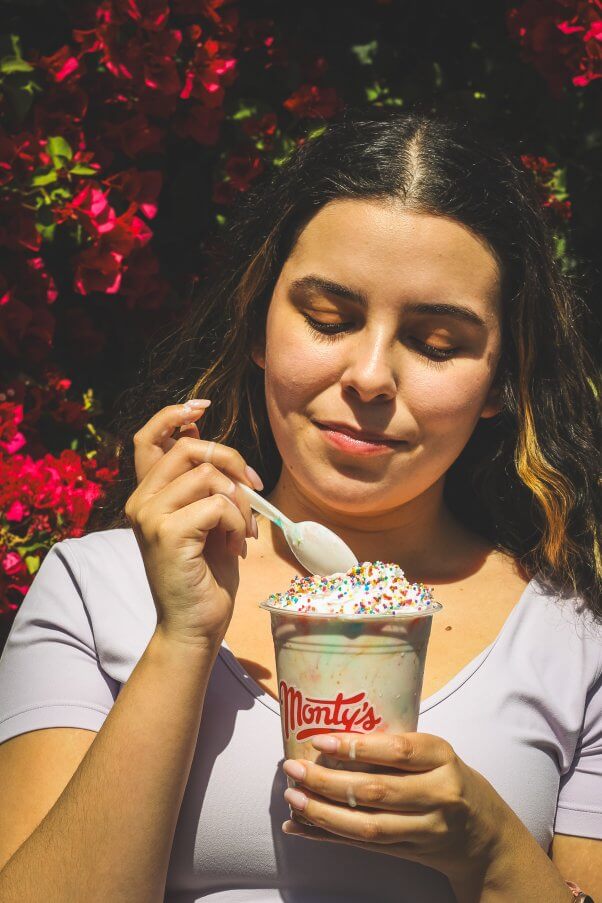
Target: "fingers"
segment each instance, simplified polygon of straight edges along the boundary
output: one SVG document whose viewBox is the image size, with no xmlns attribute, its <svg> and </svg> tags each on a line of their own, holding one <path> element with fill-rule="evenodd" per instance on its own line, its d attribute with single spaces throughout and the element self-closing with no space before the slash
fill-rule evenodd
<svg viewBox="0 0 602 903">
<path fill-rule="evenodd" d="M 157 517 L 145 507 L 141 524 L 148 523 L 151 527 L 152 534 L 146 537 L 148 541 L 155 540 L 168 548 L 171 537 L 180 543 L 182 539 L 198 539 L 203 546 L 209 533 L 217 528 L 221 529 L 227 536 L 227 548 L 234 555 L 244 554 L 245 544 L 246 523 L 238 507 L 230 498 L 218 493 L 198 500 L 178 510 Z"/>
<path fill-rule="evenodd" d="M 436 821 L 432 813 L 416 814 L 391 813 L 382 811 L 370 812 L 333 804 L 307 793 L 300 794 L 298 790 L 289 788 L 284 795 L 292 809 L 317 827 L 352 840 L 386 845 L 403 843 L 412 844 L 418 842 L 432 831 Z"/>
<path fill-rule="evenodd" d="M 358 761 L 406 771 L 428 771 L 453 761 L 456 755 L 450 744 L 440 737 L 420 732 L 396 733 L 387 733 L 380 730 L 363 734 L 345 734 L 331 735 L 314 739 L 313 746 L 341 760 Z"/>
<path fill-rule="evenodd" d="M 192 423 L 192 427 L 187 430 L 187 434 L 198 438 L 198 429 L 193 422 L 200 418 L 211 403 L 209 399 L 199 399 L 184 404 L 168 406 L 155 413 L 134 436 L 134 457 L 135 467 L 138 483 L 142 481 L 155 463 L 162 459 L 166 451 L 172 448 L 176 443 L 171 437 L 177 428 L 185 429 L 187 424 Z"/>
<path fill-rule="evenodd" d="M 307 760 L 287 760 L 283 765 L 285 773 L 292 777 L 302 791 L 309 790 L 326 799 L 345 804 L 352 808 L 363 807 L 407 813 L 419 813 L 434 810 L 440 805 L 441 800 L 436 788 L 421 775 L 406 774 L 400 775 L 375 774 L 327 768 Z M 299 765 L 305 770 L 305 774 L 301 779 Z"/>
<path fill-rule="evenodd" d="M 255 531 L 253 515 L 249 504 L 235 482 L 212 464 L 205 462 L 184 473 L 171 482 L 159 493 L 151 497 L 146 506 L 152 510 L 153 502 L 160 503 L 162 513 L 169 514 L 192 503 L 200 498 L 219 493 L 223 494 L 236 504 L 240 510 L 246 525 L 246 536 L 255 537 Z"/>
<path fill-rule="evenodd" d="M 162 457 L 147 475 L 144 481 L 144 494 L 153 494 L 159 491 L 182 474 L 203 463 L 211 463 L 234 480 L 240 481 L 252 488 L 258 488 L 257 482 L 253 482 L 246 470 L 247 465 L 242 455 L 231 447 L 214 442 L 185 436 L 177 441 L 171 450 Z"/>
</svg>

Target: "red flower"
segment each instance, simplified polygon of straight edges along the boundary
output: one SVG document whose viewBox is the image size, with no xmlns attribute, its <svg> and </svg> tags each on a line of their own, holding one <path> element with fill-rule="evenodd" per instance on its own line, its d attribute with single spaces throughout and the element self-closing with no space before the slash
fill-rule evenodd
<svg viewBox="0 0 602 903">
<path fill-rule="evenodd" d="M 8 552 L 0 563 L 5 573 L 10 576 L 23 576 L 27 574 L 27 568 L 25 563 L 21 556 L 14 552 Z"/>
<path fill-rule="evenodd" d="M 34 211 L 23 206 L 17 197 L 6 196 L 0 197 L 0 244 L 12 250 L 25 250 L 38 251 L 41 244 L 41 237 L 36 228 L 36 221 Z"/>
<path fill-rule="evenodd" d="M 226 162 L 225 170 L 230 182 L 234 188 L 240 191 L 246 190 L 254 179 L 262 172 L 264 167 L 261 159 L 258 154 L 252 152 L 247 154 L 241 153 L 232 155 Z"/>
<path fill-rule="evenodd" d="M 79 253 L 75 259 L 74 285 L 77 292 L 83 295 L 96 291 L 112 294 L 118 292 L 121 282 L 121 263 L 124 255 L 102 248 L 98 245 L 94 245 Z"/>
<path fill-rule="evenodd" d="M 523 59 L 533 65 L 547 81 L 553 93 L 559 95 L 568 78 L 577 86 L 582 87 L 602 76 L 602 52 L 597 38 L 601 25 L 601 5 L 599 0 L 528 0 L 519 7 L 510 9 L 507 15 L 508 27 L 514 38 L 521 44 Z M 573 13 L 568 19 L 567 12 Z"/>
<path fill-rule="evenodd" d="M 127 199 L 136 203 L 148 219 L 152 219 L 156 215 L 158 207 L 156 202 L 162 187 L 163 175 L 160 170 L 152 170 L 141 171 L 132 168 L 109 177 L 105 182 L 111 187 L 116 189 Z"/>
<path fill-rule="evenodd" d="M 146 116 L 141 113 L 120 122 L 106 122 L 101 125 L 103 137 L 130 157 L 135 157 L 142 153 L 148 153 L 163 152 L 162 144 L 164 131 L 157 126 L 150 124 Z"/>
<path fill-rule="evenodd" d="M 165 278 L 161 276 L 159 262 L 148 246 L 139 250 L 134 251 L 128 259 L 125 269 L 121 292 L 125 300 L 128 310 L 136 307 L 146 310 L 156 310 L 163 306 L 170 291 L 170 285 Z"/>
<path fill-rule="evenodd" d="M 163 28 L 168 20 L 169 12 L 169 8 L 166 0 L 125 0 L 119 4 L 129 16 L 143 28 L 153 31 L 157 31 Z"/>
<path fill-rule="evenodd" d="M 323 88 L 313 85 L 303 85 L 284 102 L 283 106 L 297 117 L 312 118 L 329 118 L 335 115 L 343 105 L 334 88 Z"/>
<path fill-rule="evenodd" d="M 39 59 L 39 65 L 46 70 L 49 76 L 56 82 L 61 82 L 80 68 L 77 58 L 73 56 L 69 47 L 65 45 L 53 54 Z"/>
<path fill-rule="evenodd" d="M 110 205 L 105 194 L 96 182 L 88 182 L 80 192 L 73 197 L 72 201 L 63 208 L 62 217 L 72 215 L 81 223 L 89 234 L 95 237 L 100 234 L 111 231 L 115 226 L 117 218 L 114 210 Z"/>
</svg>

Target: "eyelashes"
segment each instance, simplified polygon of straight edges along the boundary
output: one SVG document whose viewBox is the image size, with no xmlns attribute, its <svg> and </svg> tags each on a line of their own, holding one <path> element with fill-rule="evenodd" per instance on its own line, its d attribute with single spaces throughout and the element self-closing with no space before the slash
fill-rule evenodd
<svg viewBox="0 0 602 903">
<path fill-rule="evenodd" d="M 350 328 L 353 324 L 339 323 L 323 323 L 316 320 L 307 314 L 303 314 L 306 324 L 313 335 L 330 342 L 336 341 L 340 336 Z M 444 350 L 423 342 L 416 338 L 412 337 L 411 342 L 418 352 L 433 362 L 443 363 L 453 358 L 458 352 L 459 348 L 446 349 Z"/>
</svg>

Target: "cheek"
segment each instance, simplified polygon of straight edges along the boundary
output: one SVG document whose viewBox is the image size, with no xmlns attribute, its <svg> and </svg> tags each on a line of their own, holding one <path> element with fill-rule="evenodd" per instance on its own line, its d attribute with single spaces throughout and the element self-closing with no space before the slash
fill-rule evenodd
<svg viewBox="0 0 602 903">
<path fill-rule="evenodd" d="M 451 362 L 442 366 L 422 364 L 407 374 L 408 379 L 403 394 L 407 405 L 425 432 L 447 431 L 452 427 L 460 434 L 466 431 L 471 431 L 480 415 L 488 393 L 492 375 L 483 363 L 464 359 Z"/>
<path fill-rule="evenodd" d="M 330 386 L 337 380 L 339 373 L 336 362 L 336 357 L 329 345 L 313 342 L 302 327 L 298 329 L 290 329 L 290 322 L 287 329 L 278 329 L 276 323 L 269 333 L 266 343 L 266 366 L 265 370 L 266 394 L 281 412 L 297 408 L 300 401 L 314 396 L 324 388 Z"/>
</svg>

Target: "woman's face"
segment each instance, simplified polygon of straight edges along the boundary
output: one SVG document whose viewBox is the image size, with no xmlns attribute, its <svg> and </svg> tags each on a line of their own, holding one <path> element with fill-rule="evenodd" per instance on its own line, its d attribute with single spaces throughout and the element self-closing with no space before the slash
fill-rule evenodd
<svg viewBox="0 0 602 903">
<path fill-rule="evenodd" d="M 454 220 L 406 210 L 400 202 L 349 200 L 330 201 L 304 228 L 277 281 L 267 314 L 265 347 L 253 357 L 264 368 L 267 409 L 274 437 L 283 460 L 283 476 L 295 485 L 295 490 L 319 509 L 369 515 L 393 510 L 438 485 L 467 442 L 479 419 L 497 413 L 492 385 L 501 349 L 500 272 L 495 257 L 480 238 Z M 390 445 L 360 445 L 324 428 L 326 423 L 391 437 Z M 331 335 L 321 332 L 330 325 Z"/>
</svg>

